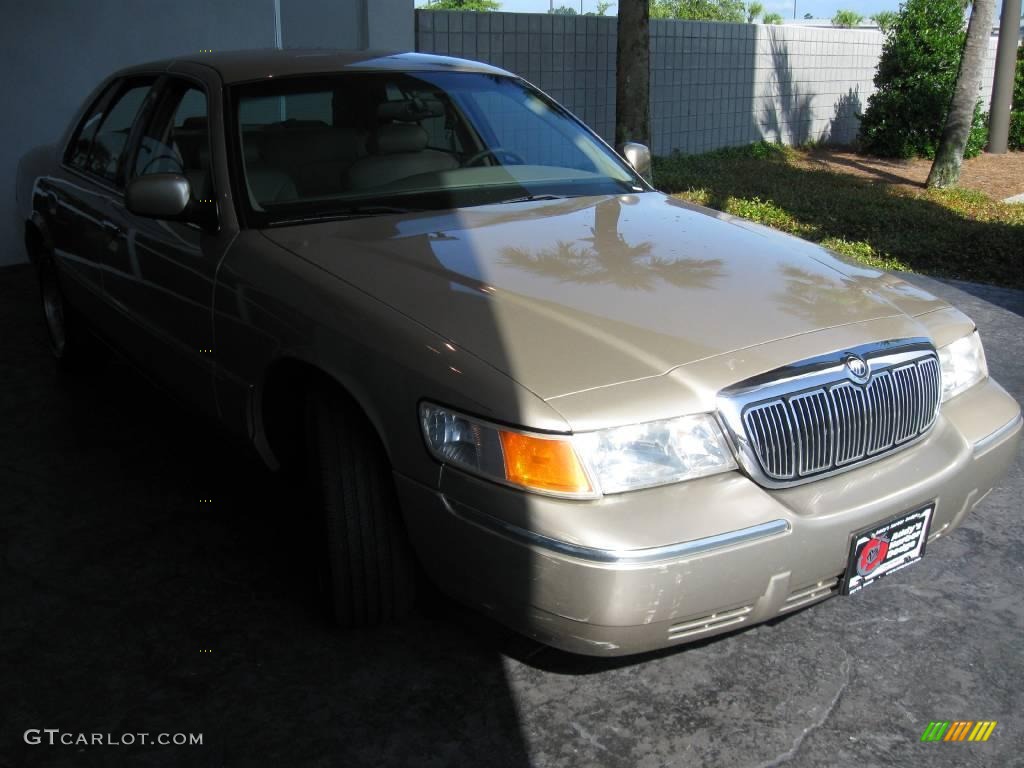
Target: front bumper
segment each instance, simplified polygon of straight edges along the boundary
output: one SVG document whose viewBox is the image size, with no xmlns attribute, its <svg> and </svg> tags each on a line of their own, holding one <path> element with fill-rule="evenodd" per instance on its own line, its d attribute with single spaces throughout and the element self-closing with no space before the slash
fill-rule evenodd
<svg viewBox="0 0 1024 768">
<path fill-rule="evenodd" d="M 565 501 L 526 494 L 445 469 L 438 490 L 399 476 L 395 477 L 411 537 L 427 570 L 446 592 L 482 609 L 521 632 L 558 648 L 587 655 L 627 655 L 699 639 L 781 615 L 835 594 L 845 567 L 852 533 L 904 512 L 935 502 L 929 542 L 951 532 L 999 480 L 1016 457 L 1021 435 L 1021 415 L 1015 400 L 990 379 L 944 405 L 934 428 L 922 442 L 877 462 L 802 486 L 780 490 L 766 490 L 738 472 L 586 502 Z"/>
</svg>

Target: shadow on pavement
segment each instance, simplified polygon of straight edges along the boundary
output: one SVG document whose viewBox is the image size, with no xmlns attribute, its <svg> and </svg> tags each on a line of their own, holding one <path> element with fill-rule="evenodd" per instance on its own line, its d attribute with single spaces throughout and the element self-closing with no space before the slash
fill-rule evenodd
<svg viewBox="0 0 1024 768">
<path fill-rule="evenodd" d="M 29 268 L 0 269 L 0 524 L 0 766 L 122 764 L 130 760 L 159 765 L 322 765 L 523 766 L 528 763 L 515 706 L 495 643 L 510 634 L 435 595 L 428 598 L 416 616 L 401 624 L 368 631 L 342 632 L 321 620 L 306 545 L 292 493 L 244 452 L 172 403 L 124 363 L 111 358 L 96 373 L 61 381 L 47 353 Z M 79 733 L 203 733 L 203 746 L 29 746 L 22 735 L 33 728 Z"/>
</svg>

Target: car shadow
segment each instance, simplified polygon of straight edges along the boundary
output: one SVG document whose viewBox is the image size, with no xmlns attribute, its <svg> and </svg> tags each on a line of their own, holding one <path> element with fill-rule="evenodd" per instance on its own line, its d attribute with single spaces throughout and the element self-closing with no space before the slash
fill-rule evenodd
<svg viewBox="0 0 1024 768">
<path fill-rule="evenodd" d="M 28 746 L 22 736 L 27 729 L 57 728 L 78 734 L 202 733 L 202 746 L 123 746 L 113 753 L 154 765 L 321 765 L 526 766 L 529 761 L 496 639 L 508 633 L 430 591 L 415 615 L 400 624 L 361 631 L 341 631 L 322 619 L 305 531 L 292 490 L 210 426 L 179 407 L 118 358 L 98 360 L 96 371 L 69 377 L 54 374 L 28 266 L 0 269 L 0 423 L 0 541 L 4 542 L 0 574 L 0 629 L 1 765 L 56 764 L 110 765 L 113 746 Z"/>
</svg>

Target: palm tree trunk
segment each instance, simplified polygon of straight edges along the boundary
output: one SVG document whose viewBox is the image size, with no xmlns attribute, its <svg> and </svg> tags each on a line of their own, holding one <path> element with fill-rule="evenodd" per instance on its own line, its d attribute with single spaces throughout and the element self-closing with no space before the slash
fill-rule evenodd
<svg viewBox="0 0 1024 768">
<path fill-rule="evenodd" d="M 927 181 L 927 187 L 953 187 L 959 178 L 964 153 L 973 122 L 974 113 L 978 98 L 994 15 L 995 0 L 974 0 L 959 71 L 950 108 L 938 150 Z"/>
<path fill-rule="evenodd" d="M 616 83 L 616 116 L 615 143 L 617 147 L 627 142 L 637 142 L 650 145 L 649 98 L 649 0 L 620 0 L 618 16 Z"/>
</svg>

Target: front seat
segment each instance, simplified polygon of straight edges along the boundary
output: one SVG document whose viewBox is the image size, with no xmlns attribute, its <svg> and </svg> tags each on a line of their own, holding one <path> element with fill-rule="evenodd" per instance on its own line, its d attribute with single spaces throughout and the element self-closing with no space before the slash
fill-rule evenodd
<svg viewBox="0 0 1024 768">
<path fill-rule="evenodd" d="M 298 197 L 296 186 L 294 182 L 288 174 L 263 162 L 258 148 L 251 143 L 244 143 L 243 148 L 245 163 L 245 176 L 251 201 L 258 208 L 267 203 L 278 203 L 295 201 Z"/>
<path fill-rule="evenodd" d="M 389 123 L 380 127 L 371 138 L 369 145 L 372 154 L 361 158 L 351 165 L 345 176 L 351 189 L 363 189 L 385 186 L 395 181 L 420 174 L 441 172 L 458 168 L 460 162 L 452 155 L 443 151 L 427 149 L 428 134 L 420 125 L 412 123 Z"/>
</svg>

